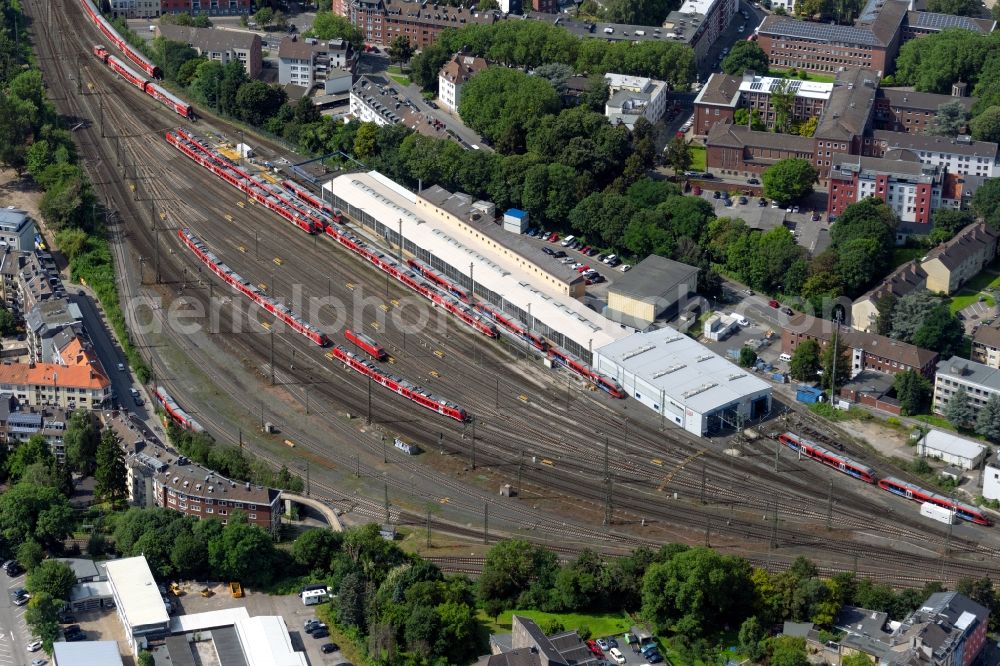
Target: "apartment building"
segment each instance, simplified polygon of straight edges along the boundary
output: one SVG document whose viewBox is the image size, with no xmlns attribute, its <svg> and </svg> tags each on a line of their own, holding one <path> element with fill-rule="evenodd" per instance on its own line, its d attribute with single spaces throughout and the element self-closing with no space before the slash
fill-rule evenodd
<svg viewBox="0 0 1000 666">
<path fill-rule="evenodd" d="M 414 48 L 421 49 L 433 43 L 442 30 L 449 28 L 460 28 L 472 24 L 492 24 L 500 19 L 500 13 L 493 10 L 481 12 L 462 7 L 453 7 L 409 0 L 351 0 L 347 16 L 353 25 L 363 32 L 367 43 L 387 45 L 400 36 L 408 38 Z"/>
<path fill-rule="evenodd" d="M 852 305 L 851 318 L 851 326 L 859 331 L 871 332 L 877 321 L 879 315 L 878 302 L 883 298 L 890 295 L 897 299 L 901 298 L 916 290 L 926 288 L 926 282 L 927 276 L 917 260 L 913 260 L 898 267 L 878 285 L 855 300 Z"/>
<path fill-rule="evenodd" d="M 281 511 L 279 490 L 230 480 L 191 462 L 175 463 L 153 476 L 153 489 L 156 506 L 175 510 L 197 518 L 217 518 L 225 524 L 232 513 L 239 510 L 245 513 L 249 522 L 273 532 L 279 528 Z"/>
<path fill-rule="evenodd" d="M 65 339 L 56 342 L 57 335 L 64 331 L 68 331 L 70 336 L 82 335 L 84 329 L 82 314 L 78 305 L 67 298 L 57 298 L 36 303 L 25 316 L 25 324 L 30 362 L 59 363 L 59 346 L 66 343 Z"/>
<path fill-rule="evenodd" d="M 719 73 L 713 73 L 700 91 L 694 102 L 695 117 L 694 128 L 696 134 L 707 134 L 713 123 L 728 120 L 735 123 L 735 109 L 744 108 L 756 113 L 762 123 L 768 128 L 773 128 L 775 121 L 775 113 L 771 95 L 782 88 L 795 95 L 788 119 L 792 122 L 799 122 L 814 117 L 820 117 L 833 92 L 834 84 L 761 76 L 749 72 L 740 77 Z"/>
<path fill-rule="evenodd" d="M 605 115 L 612 124 L 624 124 L 629 130 L 633 129 L 639 118 L 645 118 L 651 123 L 656 123 L 662 116 L 666 110 L 667 86 L 665 82 L 643 77 L 609 73 L 604 76 L 609 88 L 609 98 L 605 105 Z"/>
<path fill-rule="evenodd" d="M 240 61 L 251 80 L 259 77 L 262 69 L 262 41 L 259 35 L 248 32 L 215 28 L 199 28 L 165 24 L 157 25 L 156 34 L 168 40 L 186 44 L 195 50 L 199 56 L 225 65 L 232 61 Z"/>
<path fill-rule="evenodd" d="M 958 100 L 969 113 L 976 100 L 970 97 L 919 92 L 892 88 L 880 88 L 875 103 L 873 128 L 877 130 L 923 134 L 932 127 L 939 108 L 943 105 Z"/>
<path fill-rule="evenodd" d="M 35 225 L 29 214 L 12 206 L 0 209 L 0 244 L 22 252 L 30 252 L 34 250 L 35 236 L 37 232 Z"/>
<path fill-rule="evenodd" d="M 995 177 L 1000 174 L 1000 160 L 998 160 L 998 144 L 973 140 L 970 136 L 961 135 L 953 138 L 911 133 L 876 130 L 863 139 L 861 154 L 868 156 L 883 157 L 891 150 L 909 150 L 924 164 L 938 166 L 947 169 L 948 173 L 984 177 Z"/>
<path fill-rule="evenodd" d="M 283 38 L 278 47 L 278 84 L 311 88 L 315 85 L 323 84 L 325 94 L 337 94 L 347 92 L 351 82 L 350 78 L 339 76 L 341 72 L 350 72 L 353 65 L 353 54 L 349 42 L 341 39 L 322 41 L 310 38 L 299 39 L 296 35 Z"/>
<path fill-rule="evenodd" d="M 802 314 L 792 316 L 782 332 L 781 349 L 783 353 L 793 354 L 798 345 L 805 340 L 815 340 L 823 349 L 832 342 L 836 330 L 839 344 L 847 348 L 850 357 L 852 378 L 867 370 L 893 375 L 906 370 L 912 370 L 929 377 L 933 374 L 938 358 L 937 352 L 927 350 L 883 336 L 862 331 L 830 321 Z"/>
<path fill-rule="evenodd" d="M 90 409 L 98 407 L 110 399 L 111 383 L 98 365 L 66 366 L 48 363 L 15 364 L 9 363 L 0 363 L 0 392 L 14 395 L 20 403 L 36 406 L 53 406 L 69 409 L 83 408 Z"/>
<path fill-rule="evenodd" d="M 235 15 L 252 13 L 255 6 L 253 0 L 160 0 L 159 14 L 176 13 L 198 14 L 204 12 L 211 16 L 222 15 Z M 141 4 L 148 0 L 135 0 Z"/>
<path fill-rule="evenodd" d="M 487 67 L 487 62 L 483 58 L 466 53 L 459 52 L 439 71 L 439 88 L 438 95 L 441 105 L 453 112 L 458 112 L 461 95 L 461 89 L 466 82 Z"/>
<path fill-rule="evenodd" d="M 9 449 L 36 436 L 40 437 L 45 441 L 53 455 L 60 464 L 65 461 L 64 435 L 70 414 L 67 410 L 50 407 L 35 408 L 29 405 L 22 405 L 11 395 L 0 394 L 0 442 L 6 445 Z"/>
<path fill-rule="evenodd" d="M 927 289 L 933 292 L 952 294 L 991 263 L 997 254 L 997 244 L 998 234 L 983 221 L 968 226 L 959 232 L 954 238 L 931 249 L 921 262 L 921 266 L 927 274 Z"/>
<path fill-rule="evenodd" d="M 959 388 L 963 388 L 969 397 L 969 403 L 976 413 L 983 408 L 992 395 L 1000 395 L 1000 370 L 978 362 L 955 356 L 937 363 L 934 387 L 933 408 L 935 413 L 943 415 L 945 406 Z"/>
<path fill-rule="evenodd" d="M 940 167 L 923 165 L 913 155 L 906 155 L 907 159 L 872 158 L 854 155 L 834 154 L 828 181 L 828 216 L 840 216 L 848 206 L 869 197 L 875 197 L 885 202 L 896 214 L 900 221 L 926 226 L 929 232 L 932 211 L 940 208 L 944 186 L 944 173 Z"/>
</svg>

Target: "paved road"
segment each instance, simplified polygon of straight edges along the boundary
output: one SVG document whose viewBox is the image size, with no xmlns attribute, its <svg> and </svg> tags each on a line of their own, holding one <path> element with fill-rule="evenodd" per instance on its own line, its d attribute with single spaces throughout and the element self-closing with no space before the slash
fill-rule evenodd
<svg viewBox="0 0 1000 666">
<path fill-rule="evenodd" d="M 48 658 L 43 652 L 29 653 L 25 648 L 31 637 L 30 631 L 27 627 L 24 618 L 24 613 L 26 606 L 17 607 L 10 601 L 10 595 L 5 593 L 0 601 L 0 666 L 28 666 L 34 658 Z M 25 580 L 25 574 L 12 578 L 0 572 L 8 590 L 19 587 L 23 587 Z"/>
<path fill-rule="evenodd" d="M 77 287 L 70 297 L 80 308 L 84 321 L 84 325 L 90 336 L 96 352 L 108 374 L 118 403 L 125 409 L 136 416 L 146 427 L 166 442 L 166 435 L 154 412 L 154 408 L 149 396 L 145 392 L 145 387 L 135 380 L 128 366 L 124 354 L 110 333 L 102 313 L 98 311 L 93 296 L 88 294 L 84 288 Z M 131 388 L 137 389 L 143 397 L 143 406 L 136 406 L 128 393 Z M 119 363 L 125 364 L 125 371 L 119 371 L 117 367 Z"/>
</svg>

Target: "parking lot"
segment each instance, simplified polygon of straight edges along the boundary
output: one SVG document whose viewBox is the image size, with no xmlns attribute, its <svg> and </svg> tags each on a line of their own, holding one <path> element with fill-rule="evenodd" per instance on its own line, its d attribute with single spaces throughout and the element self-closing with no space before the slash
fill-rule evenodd
<svg viewBox="0 0 1000 666">
<path fill-rule="evenodd" d="M 970 335 L 981 325 L 992 323 L 997 315 L 997 308 L 989 304 L 985 298 L 964 308 L 957 313 L 963 324 L 966 334 Z"/>
<path fill-rule="evenodd" d="M 24 618 L 26 605 L 16 606 L 13 601 L 15 591 L 24 588 L 25 577 L 23 573 L 12 578 L 1 573 L 7 580 L 8 591 L 6 603 L 0 604 L 0 666 L 28 666 L 35 659 L 48 659 L 43 652 L 29 652 L 26 648 L 32 637 Z"/>
<path fill-rule="evenodd" d="M 536 260 L 543 267 L 548 261 L 555 262 L 561 261 L 569 266 L 577 264 L 588 267 L 599 275 L 603 281 L 593 283 L 587 287 L 588 293 L 600 300 L 606 300 L 608 286 L 622 273 L 622 269 L 626 264 L 620 263 L 616 266 L 607 265 L 601 261 L 601 254 L 586 256 L 581 251 L 585 246 L 575 249 L 562 245 L 565 238 L 560 235 L 557 241 L 550 241 L 543 239 L 540 235 L 534 238 L 526 234 L 522 236 L 524 241 L 537 248 L 540 255 L 547 249 L 555 254 L 545 257 L 541 257 Z"/>
<path fill-rule="evenodd" d="M 340 651 L 324 654 L 320 650 L 322 645 L 331 642 L 331 638 L 315 639 L 305 632 L 303 628 L 306 621 L 316 617 L 316 607 L 305 607 L 298 595 L 273 596 L 245 590 L 245 597 L 241 599 L 233 599 L 229 593 L 228 586 L 222 583 L 211 584 L 189 583 L 182 585 L 185 593 L 178 598 L 170 597 L 178 607 L 176 614 L 189 614 L 235 607 L 245 606 L 251 617 L 263 615 L 277 615 L 283 618 L 287 626 L 293 647 L 306 652 L 309 663 L 313 666 L 339 664 L 348 660 Z M 202 597 L 200 591 L 206 586 L 213 592 L 211 597 Z"/>
</svg>

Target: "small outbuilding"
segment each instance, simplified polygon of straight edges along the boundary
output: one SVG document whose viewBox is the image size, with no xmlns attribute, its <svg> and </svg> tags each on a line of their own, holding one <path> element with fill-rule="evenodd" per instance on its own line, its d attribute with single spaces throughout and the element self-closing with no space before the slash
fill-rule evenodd
<svg viewBox="0 0 1000 666">
<path fill-rule="evenodd" d="M 608 318 L 632 328 L 643 330 L 658 319 L 670 319 L 685 307 L 697 289 L 698 268 L 657 255 L 650 255 L 628 272 L 613 281 L 608 288 L 608 302 L 605 314 Z"/>
<path fill-rule="evenodd" d="M 918 444 L 918 451 L 922 456 L 936 458 L 962 469 L 972 469 L 978 467 L 982 462 L 986 454 L 987 448 L 980 443 L 942 431 L 932 429 L 921 438 Z"/>
</svg>

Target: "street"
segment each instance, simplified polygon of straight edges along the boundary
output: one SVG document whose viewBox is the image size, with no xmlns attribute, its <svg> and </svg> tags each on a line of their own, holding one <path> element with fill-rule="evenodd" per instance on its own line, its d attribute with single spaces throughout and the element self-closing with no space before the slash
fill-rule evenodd
<svg viewBox="0 0 1000 666">
<path fill-rule="evenodd" d="M 31 635 L 24 619 L 24 613 L 27 606 L 14 606 L 8 593 L 0 604 L 0 666 L 28 666 L 35 658 L 47 658 L 43 652 L 31 653 L 26 650 L 26 646 L 31 639 Z M 23 573 L 16 577 L 9 577 L 4 573 L 0 572 L 6 583 L 8 590 L 23 587 L 26 577 Z"/>
</svg>

